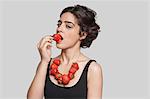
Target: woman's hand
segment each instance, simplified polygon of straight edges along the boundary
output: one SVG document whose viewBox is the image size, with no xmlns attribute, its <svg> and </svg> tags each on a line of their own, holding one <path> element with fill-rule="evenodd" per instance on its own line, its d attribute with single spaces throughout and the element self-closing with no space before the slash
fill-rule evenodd
<svg viewBox="0 0 150 99">
<path fill-rule="evenodd" d="M 43 37 L 37 45 L 37 47 L 39 51 L 41 57 L 41 61 L 44 62 L 49 63 L 51 56 L 51 49 L 52 45 L 53 37 L 49 35 L 48 35 L 44 37 Z"/>
</svg>

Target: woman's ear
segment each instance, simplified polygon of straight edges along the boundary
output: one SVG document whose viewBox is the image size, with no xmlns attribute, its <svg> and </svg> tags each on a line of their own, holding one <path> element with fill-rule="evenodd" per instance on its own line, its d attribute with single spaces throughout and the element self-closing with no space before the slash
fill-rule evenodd
<svg viewBox="0 0 150 99">
<path fill-rule="evenodd" d="M 87 34 L 86 32 L 81 32 L 80 40 L 82 40 L 86 38 Z"/>
</svg>

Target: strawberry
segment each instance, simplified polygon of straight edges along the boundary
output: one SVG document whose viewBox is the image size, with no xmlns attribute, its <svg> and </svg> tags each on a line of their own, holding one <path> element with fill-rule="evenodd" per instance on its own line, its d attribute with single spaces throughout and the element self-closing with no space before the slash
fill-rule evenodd
<svg viewBox="0 0 150 99">
<path fill-rule="evenodd" d="M 61 62 L 60 59 L 54 59 L 53 63 L 57 64 L 55 65 L 60 65 Z"/>
<path fill-rule="evenodd" d="M 70 79 L 68 76 L 69 75 L 64 74 L 63 76 L 62 74 L 62 82 L 65 86 L 66 85 L 69 83 Z"/>
<path fill-rule="evenodd" d="M 73 63 L 72 66 L 73 67 L 77 69 L 78 71 L 79 68 L 78 63 Z"/>
<path fill-rule="evenodd" d="M 53 63 L 51 65 L 51 69 L 58 69 L 58 65 L 57 65 Z"/>
<path fill-rule="evenodd" d="M 51 69 L 49 72 L 50 75 L 54 75 L 59 71 L 56 69 Z"/>
<path fill-rule="evenodd" d="M 53 36 L 55 41 L 58 43 L 60 43 L 62 39 L 62 36 L 59 34 L 54 34 Z"/>
<path fill-rule="evenodd" d="M 63 75 L 60 73 L 56 73 L 55 75 L 55 79 L 57 80 Z"/>
<path fill-rule="evenodd" d="M 73 73 L 73 74 L 78 70 L 76 68 L 72 67 L 71 67 L 69 71 L 69 73 Z"/>
<path fill-rule="evenodd" d="M 71 80 L 74 78 L 74 74 L 73 73 L 69 73 L 68 76 Z"/>
</svg>

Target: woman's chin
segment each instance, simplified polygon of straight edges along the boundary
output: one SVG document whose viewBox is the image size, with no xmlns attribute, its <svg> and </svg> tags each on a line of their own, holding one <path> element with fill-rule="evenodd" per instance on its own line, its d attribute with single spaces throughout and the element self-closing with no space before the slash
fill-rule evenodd
<svg viewBox="0 0 150 99">
<path fill-rule="evenodd" d="M 56 44 L 56 46 L 59 50 L 60 49 L 64 50 L 69 48 L 69 47 L 62 44 Z"/>
<path fill-rule="evenodd" d="M 57 45 L 56 43 L 56 47 L 59 49 L 65 49 L 63 45 L 58 43 Z"/>
</svg>

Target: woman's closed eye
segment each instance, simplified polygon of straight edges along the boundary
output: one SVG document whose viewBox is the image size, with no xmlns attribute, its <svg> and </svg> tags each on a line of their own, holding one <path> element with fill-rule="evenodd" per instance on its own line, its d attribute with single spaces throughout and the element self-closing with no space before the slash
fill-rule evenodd
<svg viewBox="0 0 150 99">
<path fill-rule="evenodd" d="M 72 26 L 69 24 L 70 25 L 66 24 L 65 23 L 65 27 L 68 29 L 70 29 L 74 26 Z M 63 23 L 57 23 L 57 27 L 60 27 L 62 24 Z"/>
<path fill-rule="evenodd" d="M 73 27 L 69 25 L 66 25 L 66 29 L 67 28 L 69 29 Z"/>
</svg>

